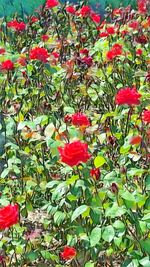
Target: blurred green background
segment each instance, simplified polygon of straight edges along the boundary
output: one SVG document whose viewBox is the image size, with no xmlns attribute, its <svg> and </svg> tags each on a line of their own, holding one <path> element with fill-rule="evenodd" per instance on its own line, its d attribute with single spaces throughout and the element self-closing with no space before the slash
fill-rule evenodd
<svg viewBox="0 0 150 267">
<path fill-rule="evenodd" d="M 44 0 L 0 0 L 0 15 L 1 17 L 6 16 L 11 16 L 15 13 L 17 12 L 18 13 L 21 15 L 28 15 L 32 13 L 34 9 L 35 9 L 40 5 L 46 1 Z M 93 0 L 88 0 L 89 4 L 99 13 L 102 15 L 106 6 L 111 5 L 113 8 L 118 7 L 121 5 L 124 6 L 130 5 L 135 6 L 136 2 L 136 0 Z M 68 2 L 72 3 L 76 3 L 79 1 L 77 0 L 71 0 Z M 62 0 L 62 2 L 67 2 L 64 0 Z"/>
</svg>

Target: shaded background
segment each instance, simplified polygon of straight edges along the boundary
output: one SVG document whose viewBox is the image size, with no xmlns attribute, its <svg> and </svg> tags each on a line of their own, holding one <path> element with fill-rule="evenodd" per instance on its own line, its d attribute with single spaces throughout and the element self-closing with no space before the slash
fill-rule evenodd
<svg viewBox="0 0 150 267">
<path fill-rule="evenodd" d="M 21 15 L 28 15 L 32 13 L 34 9 L 35 9 L 40 5 L 46 1 L 44 0 L 0 0 L 0 17 L 7 16 L 11 17 L 13 14 L 17 12 L 18 13 Z M 97 13 L 104 14 L 105 7 L 111 5 L 113 8 L 118 7 L 121 5 L 124 6 L 130 5 L 135 6 L 136 4 L 136 0 L 93 0 L 89 0 L 89 3 Z M 74 3 L 76 3 L 79 1 L 77 0 L 71 0 L 67 2 Z M 60 2 L 66 2 L 65 0 L 60 0 Z"/>
</svg>

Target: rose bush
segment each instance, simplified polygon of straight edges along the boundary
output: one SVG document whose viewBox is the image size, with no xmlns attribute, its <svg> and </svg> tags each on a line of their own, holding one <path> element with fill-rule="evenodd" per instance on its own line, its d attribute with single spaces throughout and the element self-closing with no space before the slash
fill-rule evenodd
<svg viewBox="0 0 150 267">
<path fill-rule="evenodd" d="M 130 6 L 125 8 L 121 7 L 114 10 L 108 8 L 104 20 L 88 6 L 88 1 L 74 5 L 62 4 L 58 1 L 47 0 L 32 16 L 20 19 L 17 15 L 12 20 L 5 18 L 1 20 L 0 43 L 0 159 L 0 228 L 1 232 L 0 245 L 0 265 L 5 266 L 35 266 L 39 267 L 54 266 L 90 267 L 109 266 L 133 267 L 150 266 L 150 172 L 149 168 L 150 160 L 150 74 L 149 43 L 150 18 L 148 1 L 137 1 L 137 9 L 132 11 Z"/>
</svg>

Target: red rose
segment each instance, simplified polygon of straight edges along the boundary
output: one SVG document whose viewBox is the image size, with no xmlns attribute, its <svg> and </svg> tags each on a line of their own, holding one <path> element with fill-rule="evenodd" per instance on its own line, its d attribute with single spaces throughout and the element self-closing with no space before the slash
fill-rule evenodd
<svg viewBox="0 0 150 267">
<path fill-rule="evenodd" d="M 136 145 L 141 143 L 142 139 L 142 137 L 138 135 L 137 136 L 133 136 L 130 141 L 131 146 L 132 145 Z"/>
<path fill-rule="evenodd" d="M 72 143 L 68 143 L 63 147 L 59 147 L 58 150 L 61 157 L 61 161 L 67 164 L 72 167 L 78 165 L 83 162 L 86 163 L 91 156 L 88 152 L 88 145 L 79 141 L 73 141 Z"/>
<path fill-rule="evenodd" d="M 99 37 L 103 38 L 104 37 L 108 37 L 109 34 L 106 32 L 101 32 L 99 35 Z M 110 52 L 106 53 L 109 54 L 109 53 Z M 108 57 L 109 59 L 109 56 Z"/>
<path fill-rule="evenodd" d="M 23 22 L 18 22 L 17 20 L 13 20 L 7 23 L 7 25 L 8 27 L 14 29 L 16 31 L 24 31 L 26 27 L 26 24 Z"/>
<path fill-rule="evenodd" d="M 100 23 L 101 19 L 101 18 L 98 14 L 94 13 L 92 13 L 90 17 L 91 17 L 92 21 L 98 24 Z"/>
<path fill-rule="evenodd" d="M 109 27 L 106 29 L 106 30 L 109 35 L 113 35 L 115 32 L 115 30 L 113 26 Z"/>
<path fill-rule="evenodd" d="M 10 60 L 5 60 L 7 61 L 3 61 L 1 64 L 1 70 L 7 70 L 5 71 L 13 70 L 14 66 L 14 63 Z"/>
<path fill-rule="evenodd" d="M 90 171 L 90 175 L 96 180 L 98 180 L 100 177 L 100 173 L 101 175 L 100 170 L 99 168 L 94 168 Z"/>
<path fill-rule="evenodd" d="M 49 60 L 47 60 L 49 56 L 48 51 L 44 48 L 36 47 L 30 50 L 30 59 L 37 60 L 39 60 L 45 63 L 48 61 Z"/>
<path fill-rule="evenodd" d="M 150 110 L 145 110 L 142 115 L 142 120 L 147 123 L 150 123 Z"/>
<path fill-rule="evenodd" d="M 137 30 L 139 27 L 139 22 L 135 20 L 129 23 L 129 27 L 133 29 L 133 30 Z"/>
<path fill-rule="evenodd" d="M 93 61 L 92 57 L 89 56 L 87 57 L 82 58 L 82 62 L 86 64 L 87 65 L 89 66 L 87 67 L 91 67 L 93 63 Z"/>
<path fill-rule="evenodd" d="M 84 48 L 80 50 L 80 54 L 83 54 L 88 56 L 89 52 L 90 51 L 86 48 Z"/>
<path fill-rule="evenodd" d="M 66 12 L 67 12 L 73 15 L 76 13 L 76 10 L 74 6 L 70 6 L 66 7 Z"/>
<path fill-rule="evenodd" d="M 51 8 L 55 7 L 59 5 L 59 2 L 56 0 L 47 0 L 46 5 L 47 8 Z"/>
<path fill-rule="evenodd" d="M 79 13 L 82 17 L 86 17 L 86 16 L 90 15 L 91 11 L 91 8 L 88 6 L 84 6 L 80 9 L 80 13 Z"/>
<path fill-rule="evenodd" d="M 137 88 L 132 88 L 126 87 L 128 88 L 121 89 L 117 94 L 115 99 L 115 103 L 118 105 L 125 105 L 125 104 L 130 106 L 133 105 L 138 105 L 140 104 L 140 100 L 141 94 L 138 93 L 136 89 Z"/>
<path fill-rule="evenodd" d="M 112 193 L 117 194 L 118 192 L 118 187 L 116 183 L 112 183 L 111 188 Z"/>
<path fill-rule="evenodd" d="M 147 1 L 146 0 L 142 1 L 144 0 L 138 0 L 138 12 L 142 14 L 146 14 L 147 12 Z"/>
<path fill-rule="evenodd" d="M 4 48 L 0 48 L 0 54 L 5 54 L 6 50 Z"/>
<path fill-rule="evenodd" d="M 65 114 L 64 121 L 66 123 L 71 123 L 72 119 L 72 115 L 67 114 L 66 116 Z"/>
<path fill-rule="evenodd" d="M 41 38 L 43 42 L 46 42 L 49 38 L 49 36 L 45 34 L 46 35 L 42 35 Z"/>
<path fill-rule="evenodd" d="M 76 126 L 89 126 L 90 124 L 90 122 L 87 116 L 84 114 L 78 112 L 78 113 L 73 114 L 72 117 L 72 124 Z"/>
<path fill-rule="evenodd" d="M 61 258 L 64 260 L 69 260 L 73 259 L 76 255 L 77 254 L 76 249 L 72 247 L 66 246 L 63 251 L 63 252 L 60 253 Z"/>
<path fill-rule="evenodd" d="M 31 21 L 32 24 L 37 23 L 35 22 L 39 21 L 39 18 L 38 18 L 34 16 L 32 16 Z"/>
<path fill-rule="evenodd" d="M 1 208 L 0 209 L 0 229 L 2 230 L 12 226 L 13 225 L 18 223 L 19 219 L 19 209 L 18 204 L 14 204 L 14 205 L 9 204 L 8 206 Z"/>
<path fill-rule="evenodd" d="M 143 50 L 139 48 L 139 49 L 136 50 L 136 54 L 137 56 L 141 56 L 143 52 Z"/>
<path fill-rule="evenodd" d="M 108 51 L 106 55 L 106 56 L 108 60 L 112 60 L 118 56 L 120 56 L 122 53 L 122 45 L 118 44 L 114 44 L 111 49 L 111 50 Z"/>
</svg>

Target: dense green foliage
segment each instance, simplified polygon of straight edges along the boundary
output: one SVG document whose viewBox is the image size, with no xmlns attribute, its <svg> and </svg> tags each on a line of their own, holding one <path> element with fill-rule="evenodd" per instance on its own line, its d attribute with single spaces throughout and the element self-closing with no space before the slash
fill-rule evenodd
<svg viewBox="0 0 150 267">
<path fill-rule="evenodd" d="M 0 141 L 1 145 L 0 150 L 0 263 L 2 267 L 7 266 L 29 267 L 33 266 L 42 267 L 61 267 L 65 266 L 80 267 L 116 266 L 129 267 L 150 267 L 150 104 L 150 44 L 149 40 L 150 22 L 147 6 L 139 6 L 138 11 L 131 11 L 129 7 L 125 9 L 111 10 L 106 15 L 109 20 L 101 20 L 92 10 L 79 6 L 69 13 L 64 5 L 58 5 L 53 8 L 43 8 L 38 11 L 35 17 L 29 17 L 25 24 L 18 18 L 8 23 L 8 18 L 1 21 L 0 42 L 0 108 L 1 114 Z M 69 258 L 62 252 L 66 246 L 72 247 L 72 254 Z M 17 209 L 18 205 L 20 217 L 18 220 Z M 6 206 L 7 212 L 1 208 Z M 19 204 L 14 206 L 8 204 Z"/>
</svg>

